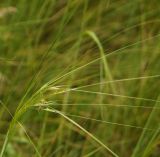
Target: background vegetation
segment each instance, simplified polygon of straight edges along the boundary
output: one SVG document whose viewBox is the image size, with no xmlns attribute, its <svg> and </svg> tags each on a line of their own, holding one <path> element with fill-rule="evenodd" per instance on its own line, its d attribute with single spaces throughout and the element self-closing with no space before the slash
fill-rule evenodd
<svg viewBox="0 0 160 157">
<path fill-rule="evenodd" d="M 160 4 L 159 0 L 58 0 L 0 0 L 0 157 L 70 157 L 107 157 L 111 156 L 128 157 L 156 157 L 160 156 L 160 140 L 159 136 L 160 126 L 160 101 L 159 97 L 160 89 L 160 64 L 159 60 L 160 56 L 160 36 L 159 32 L 160 24 Z"/>
</svg>

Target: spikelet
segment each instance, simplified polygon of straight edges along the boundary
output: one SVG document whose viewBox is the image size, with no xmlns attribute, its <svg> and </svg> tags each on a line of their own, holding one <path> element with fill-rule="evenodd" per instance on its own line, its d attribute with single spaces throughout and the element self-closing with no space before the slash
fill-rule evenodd
<svg viewBox="0 0 160 157">
<path fill-rule="evenodd" d="M 10 6 L 11 7 L 0 8 L 0 18 L 2 18 L 9 14 L 13 14 L 17 12 L 17 8 Z"/>
</svg>

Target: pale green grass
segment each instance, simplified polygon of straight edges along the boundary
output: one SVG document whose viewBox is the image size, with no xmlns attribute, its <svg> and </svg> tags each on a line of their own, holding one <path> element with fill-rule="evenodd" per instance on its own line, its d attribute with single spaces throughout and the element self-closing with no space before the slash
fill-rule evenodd
<svg viewBox="0 0 160 157">
<path fill-rule="evenodd" d="M 6 0 L 1 2 L 0 7 L 0 11 L 10 7 L 16 8 L 16 12 L 8 13 L 0 18 L 0 99 L 1 103 L 0 110 L 0 157 L 28 157 L 32 156 L 39 157 L 50 157 L 54 156 L 59 157 L 63 156 L 68 157 L 87 157 L 91 156 L 96 157 L 108 156 L 159 157 L 159 114 L 160 110 L 159 89 L 160 82 L 159 63 L 160 36 L 159 27 L 160 22 L 159 15 L 159 0 L 154 0 L 146 3 L 146 0 L 121 1 L 112 1 L 106 0 L 94 1 L 88 0 L 76 1 L 36 0 L 30 2 L 29 4 L 27 0 Z"/>
</svg>

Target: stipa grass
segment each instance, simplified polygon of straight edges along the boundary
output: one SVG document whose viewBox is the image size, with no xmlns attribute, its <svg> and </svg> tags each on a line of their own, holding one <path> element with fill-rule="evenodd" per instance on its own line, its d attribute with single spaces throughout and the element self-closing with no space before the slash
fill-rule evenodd
<svg viewBox="0 0 160 157">
<path fill-rule="evenodd" d="M 128 2 L 122 1 L 93 1 L 89 0 L 85 1 L 64 1 L 36 0 L 30 3 L 25 0 L 21 1 L 12 1 L 8 0 L 1 3 L 2 8 L 15 7 L 18 11 L 14 14 L 7 15 L 0 19 L 0 59 L 0 97 L 1 101 L 0 114 L 0 137 L 1 157 L 16 156 L 55 156 L 59 157 L 64 156 L 68 157 L 77 156 L 93 156 L 97 157 L 106 156 L 130 156 L 134 157 L 141 156 L 147 157 L 148 156 L 159 157 L 159 151 L 158 145 L 159 141 L 159 98 L 159 65 L 159 26 L 160 22 L 159 17 L 158 0 L 146 3 L 143 1 L 136 0 Z"/>
</svg>

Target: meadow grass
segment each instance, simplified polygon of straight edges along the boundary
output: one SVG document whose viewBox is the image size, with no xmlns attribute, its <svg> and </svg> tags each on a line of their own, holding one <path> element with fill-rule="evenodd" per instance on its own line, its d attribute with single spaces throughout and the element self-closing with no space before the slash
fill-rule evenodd
<svg viewBox="0 0 160 157">
<path fill-rule="evenodd" d="M 160 154 L 159 144 L 160 122 L 160 101 L 159 96 L 160 76 L 159 47 L 160 35 L 159 28 L 160 24 L 159 9 L 159 1 L 133 0 L 134 1 L 121 0 L 117 1 L 103 0 L 62 0 L 58 1 L 54 0 L 36 0 L 28 2 L 27 0 L 2 0 L 0 4 L 0 119 L 0 157 L 29 157 L 33 156 L 38 157 L 103 157 L 111 156 L 116 157 L 158 157 Z"/>
</svg>

